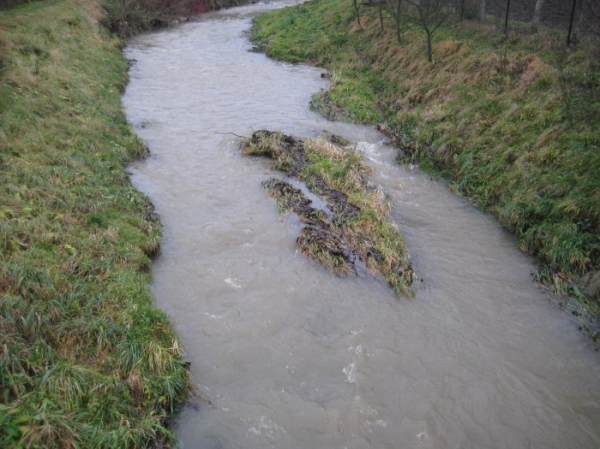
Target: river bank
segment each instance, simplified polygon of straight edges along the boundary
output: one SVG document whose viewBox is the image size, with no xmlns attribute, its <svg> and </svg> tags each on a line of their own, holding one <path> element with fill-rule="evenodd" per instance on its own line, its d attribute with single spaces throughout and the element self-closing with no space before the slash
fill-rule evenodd
<svg viewBox="0 0 600 449">
<path fill-rule="evenodd" d="M 575 49 L 564 49 L 562 33 L 547 29 L 533 31 L 524 24 L 512 23 L 512 33 L 506 38 L 499 32 L 495 23 L 465 22 L 440 28 L 434 41 L 432 63 L 428 62 L 424 33 L 416 27 L 402 24 L 400 40 L 390 18 L 385 16 L 383 29 L 376 8 L 363 8 L 360 25 L 346 3 L 339 1 L 325 3 L 314 1 L 268 14 L 256 20 L 253 33 L 256 45 L 271 57 L 292 62 L 302 61 L 330 68 L 332 81 L 330 89 L 313 96 L 312 108 L 332 118 L 377 125 L 401 151 L 402 162 L 419 163 L 422 169 L 445 178 L 454 191 L 495 216 L 503 226 L 515 234 L 522 250 L 539 258 L 541 264 L 536 276 L 539 282 L 561 294 L 569 294 L 575 301 L 567 308 L 582 319 L 582 329 L 598 342 L 597 321 L 600 316 L 598 280 L 600 265 L 600 132 L 596 116 L 598 109 L 597 67 L 594 42 L 583 42 Z"/>
<path fill-rule="evenodd" d="M 166 314 L 156 309 L 149 289 L 151 261 L 161 250 L 161 225 L 148 198 L 132 187 L 124 165 L 149 154 L 145 145 L 131 130 L 121 108 L 121 95 L 127 83 L 128 64 L 121 53 L 122 41 L 110 35 L 99 23 L 105 15 L 98 1 L 85 0 L 38 1 L 0 11 L 0 254 L 0 446 L 5 447 L 160 447 L 174 445 L 175 438 L 168 424 L 175 410 L 186 398 L 191 385 L 188 365 Z"/>
<path fill-rule="evenodd" d="M 137 181 L 154 194 L 171 234 L 154 293 L 185 335 L 196 377 L 213 389 L 212 406 L 185 413 L 203 413 L 199 421 L 187 421 L 191 445 L 254 447 L 335 447 L 397 447 L 398 441 L 441 446 L 520 447 L 533 440 L 545 447 L 597 443 L 596 371 L 585 346 L 551 313 L 539 315 L 540 300 L 528 296 L 523 305 L 514 299 L 527 283 L 516 281 L 507 268 L 471 245 L 463 252 L 474 259 L 459 281 L 471 287 L 464 292 L 452 266 L 436 270 L 420 293 L 424 301 L 398 301 L 375 281 L 330 278 L 294 257 L 292 233 L 285 231 L 259 184 L 270 170 L 263 164 L 238 157 L 236 144 L 216 134 L 217 129 L 246 135 L 258 124 L 305 134 L 325 126 L 304 109 L 305 93 L 320 87 L 316 71 L 268 63 L 248 52 L 240 37 L 249 24 L 231 12 L 231 20 L 207 22 L 208 37 L 188 36 L 186 30 L 131 51 L 140 61 L 133 68 L 141 85 L 129 93 L 137 131 L 152 139 L 157 156 L 136 165 Z M 175 443 L 168 422 L 189 387 L 188 366 L 165 314 L 155 309 L 148 289 L 150 260 L 160 251 L 160 225 L 149 200 L 131 186 L 123 165 L 148 154 L 123 117 L 119 99 L 127 80 L 121 45 L 98 26 L 99 8 L 87 1 L 36 2 L 0 14 L 2 69 L 0 88 L 0 147 L 2 182 L 0 215 L 1 365 L 0 435 L 2 446 L 57 447 L 158 447 Z M 486 220 L 460 221 L 471 212 L 461 211 L 452 238 L 436 229 L 439 240 L 456 241 L 466 233 L 468 242 L 498 240 L 504 256 L 512 248 L 497 231 L 478 234 Z M 367 151 L 380 139 L 368 130 L 350 130 L 337 124 Z M 492 283 L 476 288 L 475 284 L 490 272 L 518 286 L 512 294 Z M 423 193 L 405 180 L 406 205 Z M 447 197 L 447 217 L 460 208 Z M 270 106 L 283 100 L 290 103 L 272 113 Z M 267 87 L 248 89 L 254 82 L 267 80 Z M 461 250 L 447 246 L 443 251 L 458 256 Z M 422 254 L 417 262 L 431 264 L 431 257 Z M 408 216 L 420 219 L 416 205 Z M 399 195 L 398 182 L 387 187 Z"/>
</svg>

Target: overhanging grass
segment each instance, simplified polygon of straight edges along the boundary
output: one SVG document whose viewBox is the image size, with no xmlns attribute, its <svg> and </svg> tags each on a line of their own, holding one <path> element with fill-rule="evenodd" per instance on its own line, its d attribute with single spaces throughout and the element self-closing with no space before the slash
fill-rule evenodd
<svg viewBox="0 0 600 449">
<path fill-rule="evenodd" d="M 576 282 L 583 274 L 600 270 L 600 123 L 597 119 L 600 108 L 600 69 L 597 46 L 592 42 L 582 42 L 577 49 L 565 50 L 563 33 L 542 29 L 536 32 L 525 26 L 504 38 L 493 23 L 465 22 L 440 29 L 434 39 L 434 64 L 427 63 L 424 33 L 416 28 L 404 27 L 402 45 L 398 44 L 394 28 L 389 22 L 383 34 L 374 9 L 364 11 L 361 27 L 353 20 L 350 0 L 332 0 L 327 2 L 313 1 L 273 12 L 255 20 L 254 39 L 270 56 L 291 61 L 301 60 L 327 66 L 332 72 L 331 91 L 314 98 L 312 106 L 330 116 L 348 118 L 361 123 L 380 124 L 397 146 L 403 149 L 404 159 L 419 161 L 424 169 L 443 174 L 454 190 L 496 216 L 502 224 L 517 236 L 519 246 L 525 251 L 538 257 L 541 263 L 540 278 L 560 292 L 574 294 L 592 315 L 598 316 L 598 303 L 584 298 Z"/>
<path fill-rule="evenodd" d="M 166 315 L 154 308 L 149 288 L 149 264 L 160 248 L 160 225 L 149 200 L 131 186 L 123 165 L 147 154 L 144 144 L 131 132 L 120 106 L 120 95 L 127 81 L 127 63 L 120 53 L 119 42 L 109 37 L 98 23 L 101 12 L 98 2 L 91 0 L 42 1 L 0 12 L 0 57 L 3 62 L 0 83 L 0 295 L 0 447 L 147 447 L 153 440 L 173 444 L 174 436 L 166 424 L 175 407 L 185 398 L 190 385 L 188 368 Z"/>
</svg>

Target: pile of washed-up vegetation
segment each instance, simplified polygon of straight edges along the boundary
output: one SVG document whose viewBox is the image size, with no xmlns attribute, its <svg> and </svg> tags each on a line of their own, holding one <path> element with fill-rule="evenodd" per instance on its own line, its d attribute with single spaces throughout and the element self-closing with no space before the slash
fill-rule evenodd
<svg viewBox="0 0 600 449">
<path fill-rule="evenodd" d="M 148 154 L 144 144 L 130 131 L 119 101 L 127 81 L 127 62 L 121 54 L 122 41 L 99 24 L 106 14 L 99 2 L 91 0 L 57 0 L 26 3 L 0 11 L 0 446 L 40 448 L 149 447 L 169 446 L 176 441 L 168 422 L 178 405 L 187 397 L 191 385 L 188 366 L 166 315 L 155 308 L 149 289 L 151 260 L 160 250 L 160 223 L 147 198 L 131 186 L 124 165 Z"/>
<path fill-rule="evenodd" d="M 389 219 L 389 203 L 382 190 L 364 178 L 370 169 L 364 163 L 359 153 L 322 138 L 316 139 L 304 139 L 262 129 L 241 143 L 244 154 L 267 156 L 274 160 L 275 167 L 301 183 L 313 194 L 323 201 L 324 207 L 317 207 L 301 189 L 284 180 L 273 178 L 264 183 L 264 188 L 277 203 L 281 212 L 294 212 L 305 225 L 297 241 L 300 252 L 308 257 L 316 260 L 337 274 L 348 273 L 358 274 L 361 264 L 374 274 L 385 279 L 398 294 L 409 293 L 414 277 L 404 242 L 395 226 Z M 332 136 L 334 141 L 341 141 L 337 136 Z"/>
<path fill-rule="evenodd" d="M 580 33 L 567 47 L 566 32 L 512 21 L 504 34 L 504 23 L 488 16 L 487 20 L 463 20 L 446 2 L 385 0 L 369 8 L 354 0 L 315 0 L 270 13 L 255 20 L 253 36 L 256 46 L 274 58 L 295 62 L 304 61 L 326 67 L 331 71 L 331 88 L 314 96 L 312 106 L 327 117 L 377 125 L 400 150 L 400 162 L 418 162 L 422 169 L 445 176 L 451 188 L 494 216 L 517 237 L 519 247 L 538 258 L 541 265 L 536 277 L 545 285 L 576 298 L 574 313 L 593 320 L 600 315 L 600 117 L 600 47 L 597 35 Z M 440 6 L 429 15 L 418 13 L 427 5 Z M 432 46 L 428 52 L 428 35 Z"/>
</svg>

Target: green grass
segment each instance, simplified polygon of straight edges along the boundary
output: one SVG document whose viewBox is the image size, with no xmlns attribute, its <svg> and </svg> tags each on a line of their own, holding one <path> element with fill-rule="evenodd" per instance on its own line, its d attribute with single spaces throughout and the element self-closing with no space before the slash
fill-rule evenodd
<svg viewBox="0 0 600 449">
<path fill-rule="evenodd" d="M 560 292 L 574 294 L 591 315 L 599 317 L 599 291 L 594 299 L 584 298 L 577 283 L 587 273 L 600 270 L 600 105 L 600 68 L 597 38 L 583 38 L 575 49 L 565 49 L 563 32 L 541 29 L 535 32 L 527 25 L 513 23 L 513 32 L 504 38 L 495 23 L 463 22 L 441 28 L 434 37 L 434 64 L 427 63 L 424 32 L 406 24 L 403 33 L 403 45 L 399 46 L 391 20 L 381 33 L 375 8 L 365 9 L 361 29 L 353 18 L 350 0 L 332 0 L 327 2 L 313 1 L 267 14 L 255 20 L 253 34 L 258 46 L 274 58 L 320 64 L 331 70 L 331 92 L 317 94 L 312 107 L 331 118 L 341 118 L 369 124 L 379 124 L 397 146 L 403 150 L 403 160 L 418 161 L 427 171 L 441 174 L 448 179 L 451 188 L 494 216 L 517 237 L 519 247 L 540 260 L 540 278 Z"/>
<path fill-rule="evenodd" d="M 102 13 L 98 3 L 91 0 L 35 1 L 0 13 L 0 190 L 0 447 L 146 447 L 153 441 L 174 444 L 174 436 L 167 423 L 175 408 L 186 397 L 190 384 L 188 368 L 166 315 L 154 308 L 149 288 L 151 259 L 160 251 L 160 224 L 148 199 L 131 186 L 123 165 L 148 153 L 144 145 L 132 132 L 121 109 L 120 96 L 127 82 L 127 63 L 120 52 L 121 42 L 110 37 L 97 22 Z"/>
</svg>

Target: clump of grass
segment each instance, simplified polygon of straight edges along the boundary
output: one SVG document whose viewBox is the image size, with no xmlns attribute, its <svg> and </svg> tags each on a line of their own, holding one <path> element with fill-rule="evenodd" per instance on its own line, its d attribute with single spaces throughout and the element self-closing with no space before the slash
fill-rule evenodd
<svg viewBox="0 0 600 449">
<path fill-rule="evenodd" d="M 365 181 L 364 175 L 369 170 L 358 153 L 334 144 L 324 139 L 303 139 L 285 135 L 279 132 L 257 131 L 242 143 L 243 152 L 248 155 L 262 155 L 272 158 L 276 168 L 305 183 L 311 192 L 322 198 L 328 206 L 328 211 L 316 210 L 310 205 L 311 201 L 298 189 L 286 182 L 274 179 L 267 181 L 264 185 L 268 193 L 275 198 L 281 211 L 294 211 L 306 225 L 297 241 L 301 253 L 317 261 L 337 274 L 356 271 L 356 259 L 362 261 L 375 275 L 382 276 L 398 294 L 409 293 L 415 275 L 409 262 L 406 247 L 396 227 L 389 219 L 389 205 L 382 190 Z"/>
<path fill-rule="evenodd" d="M 496 216 L 503 225 L 514 233 L 521 249 L 539 258 L 541 277 L 547 286 L 561 293 L 573 293 L 589 316 L 600 317 L 597 292 L 584 296 L 585 285 L 578 280 L 600 271 L 600 125 L 598 119 L 600 92 L 597 37 L 587 36 L 573 49 L 564 49 L 564 32 L 542 28 L 534 32 L 501 34 L 493 23 L 465 21 L 440 28 L 433 44 L 436 59 L 432 65 L 424 56 L 424 46 L 418 30 L 407 26 L 402 31 L 402 45 L 398 44 L 393 27 L 387 27 L 382 33 L 378 16 L 365 14 L 358 28 L 347 1 L 333 0 L 329 2 L 306 2 L 299 7 L 279 10 L 255 19 L 254 40 L 272 57 L 295 61 L 300 60 L 323 65 L 332 73 L 331 89 L 313 99 L 313 106 L 327 116 L 377 124 L 402 151 L 401 161 L 419 162 L 423 168 L 447 178 L 452 189 Z"/>
<path fill-rule="evenodd" d="M 186 398 L 190 383 L 188 366 L 166 315 L 154 308 L 149 288 L 149 264 L 160 248 L 160 224 L 147 198 L 131 186 L 123 165 L 148 153 L 143 143 L 132 133 L 121 110 L 120 95 L 126 83 L 127 63 L 120 53 L 120 41 L 108 36 L 98 24 L 100 13 L 97 3 L 79 0 L 57 2 L 36 2 L 0 12 L 3 69 L 0 73 L 0 323 L 0 437 L 1 447 L 146 447 L 153 444 L 171 446 L 176 439 L 167 424 L 175 408 Z"/>
</svg>

